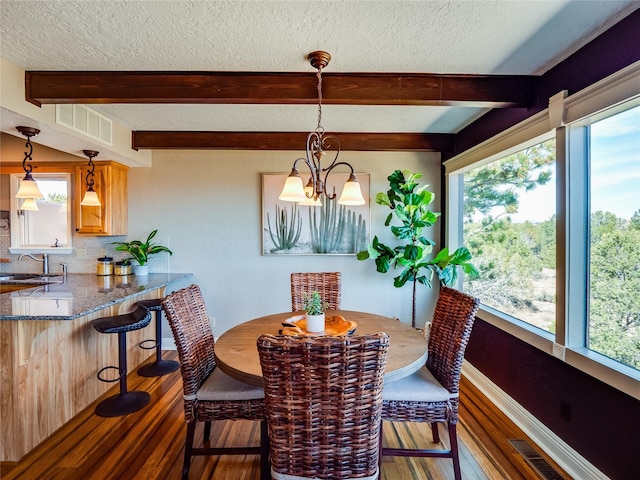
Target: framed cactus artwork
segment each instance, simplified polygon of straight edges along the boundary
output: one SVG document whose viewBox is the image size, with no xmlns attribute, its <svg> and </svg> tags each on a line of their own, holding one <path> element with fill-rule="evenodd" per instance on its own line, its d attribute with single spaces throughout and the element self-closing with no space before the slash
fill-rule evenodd
<svg viewBox="0 0 640 480">
<path fill-rule="evenodd" d="M 278 196 L 281 192 L 288 174 L 284 173 L 262 173 L 262 255 L 355 255 L 360 251 L 367 248 L 370 235 L 370 174 L 356 173 L 366 204 L 359 206 L 343 205 L 337 204 L 344 185 L 350 174 L 332 172 L 329 177 L 327 192 L 332 193 L 335 185 L 336 198 L 330 200 L 324 196 L 320 197 L 320 207 L 279 200 Z"/>
</svg>

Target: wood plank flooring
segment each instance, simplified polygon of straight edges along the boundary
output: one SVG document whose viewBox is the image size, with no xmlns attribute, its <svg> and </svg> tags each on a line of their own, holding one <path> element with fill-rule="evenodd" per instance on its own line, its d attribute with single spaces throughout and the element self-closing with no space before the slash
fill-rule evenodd
<svg viewBox="0 0 640 480">
<path fill-rule="evenodd" d="M 154 378 L 139 377 L 135 372 L 129 374 L 129 390 L 144 390 L 151 394 L 151 403 L 142 410 L 123 417 L 104 418 L 94 415 L 94 404 L 79 414 L 17 463 L 3 462 L 0 466 L 0 477 L 4 480 L 46 480 L 53 479 L 76 480 L 147 480 L 180 479 L 186 429 L 184 419 L 181 374 L 177 372 Z M 475 480 L 498 479 L 540 479 L 538 475 L 508 442 L 509 438 L 527 439 L 525 435 L 470 384 L 463 380 L 458 430 L 463 478 Z M 189 479 L 234 480 L 259 480 L 259 457 L 255 455 L 193 457 Z M 395 457 L 384 457 L 381 480 L 443 480 L 453 478 L 452 463 L 447 459 L 426 459 Z M 259 444 L 259 423 L 245 421 L 213 422 L 211 439 L 221 445 Z M 392 445 L 434 447 L 427 424 L 384 422 L 385 443 Z M 200 425 L 196 430 L 196 444 L 202 444 L 202 429 Z M 164 352 L 164 358 L 178 359 L 176 352 Z M 449 442 L 445 428 L 441 432 L 441 442 Z M 118 392 L 116 385 L 105 397 Z"/>
</svg>

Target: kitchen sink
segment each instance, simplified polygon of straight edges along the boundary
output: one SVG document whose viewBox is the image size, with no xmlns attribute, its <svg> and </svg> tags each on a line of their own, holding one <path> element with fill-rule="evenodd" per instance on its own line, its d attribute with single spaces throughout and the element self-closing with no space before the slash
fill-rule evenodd
<svg viewBox="0 0 640 480">
<path fill-rule="evenodd" d="M 64 279 L 62 274 L 33 274 L 21 273 L 19 274 L 4 274 L 0 275 L 0 283 L 26 283 L 39 285 L 53 283 L 63 283 Z"/>
</svg>

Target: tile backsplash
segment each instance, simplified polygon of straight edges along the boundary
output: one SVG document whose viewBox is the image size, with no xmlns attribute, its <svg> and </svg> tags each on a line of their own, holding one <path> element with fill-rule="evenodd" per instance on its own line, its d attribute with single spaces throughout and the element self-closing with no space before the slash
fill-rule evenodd
<svg viewBox="0 0 640 480">
<path fill-rule="evenodd" d="M 127 253 L 115 251 L 115 245 L 107 245 L 111 242 L 126 241 L 127 236 L 116 236 L 102 237 L 79 235 L 72 235 L 73 254 L 63 255 L 49 254 L 49 268 L 51 273 L 61 272 L 60 262 L 68 263 L 68 273 L 96 273 L 97 258 L 107 255 L 114 258 L 114 262 L 127 258 Z M 9 259 L 11 263 L 0 263 L 1 272 L 22 273 L 40 272 L 43 265 L 28 258 L 18 262 L 19 255 L 12 255 L 9 251 L 11 239 L 9 229 L 0 229 L 0 258 Z M 160 254 L 151 257 L 148 262 L 150 273 L 164 273 L 169 271 L 169 254 Z M 162 239 L 154 238 L 154 242 L 163 245 L 167 244 Z M 79 258 L 80 254 L 86 252 L 86 258 Z"/>
</svg>

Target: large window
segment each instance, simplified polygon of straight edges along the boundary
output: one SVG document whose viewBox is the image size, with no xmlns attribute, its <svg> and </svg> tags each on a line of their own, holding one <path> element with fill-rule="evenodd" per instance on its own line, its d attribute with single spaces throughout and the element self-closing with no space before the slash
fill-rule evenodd
<svg viewBox="0 0 640 480">
<path fill-rule="evenodd" d="M 636 369 L 640 370 L 640 106 L 623 105 L 622 109 L 618 108 L 593 117 L 577 127 L 585 129 L 589 147 L 589 180 L 588 191 L 589 207 L 589 307 L 586 346 L 590 349 Z"/>
<path fill-rule="evenodd" d="M 556 194 L 555 175 L 555 138 L 525 148 L 480 167 L 474 168 L 464 173 L 463 211 L 464 215 L 463 244 L 468 247 L 473 256 L 473 262 L 479 272 L 479 277 L 465 281 L 464 290 L 480 298 L 483 304 L 546 331 L 553 332 L 555 328 L 555 283 L 556 275 L 555 198 Z"/>
<path fill-rule="evenodd" d="M 549 108 L 445 163 L 447 195 L 447 246 L 452 249 L 464 245 L 469 249 L 480 275 L 477 279 L 463 278 L 459 287 L 482 299 L 479 318 L 639 399 L 640 356 L 640 62 L 571 96 L 561 92 L 549 99 Z"/>
</svg>

